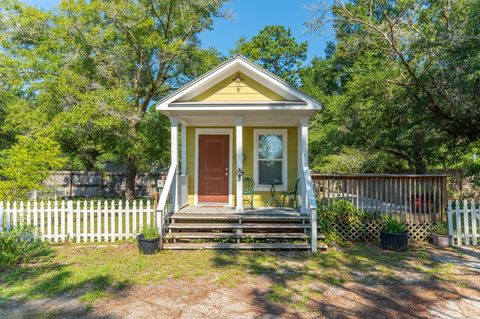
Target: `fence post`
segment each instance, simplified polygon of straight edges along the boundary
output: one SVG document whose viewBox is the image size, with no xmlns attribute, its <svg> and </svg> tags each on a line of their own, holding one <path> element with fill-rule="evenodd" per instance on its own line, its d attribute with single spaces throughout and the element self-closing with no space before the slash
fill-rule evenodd
<svg viewBox="0 0 480 319">
<path fill-rule="evenodd" d="M 451 201 L 448 201 L 448 231 L 450 238 L 450 245 L 453 245 L 453 222 L 452 209 L 452 205 Z"/>
<path fill-rule="evenodd" d="M 471 212 L 472 230 L 472 243 L 473 245 L 477 245 L 477 211 L 475 203 L 475 202 L 472 198 L 471 203 Z"/>
<path fill-rule="evenodd" d="M 37 239 L 38 237 L 38 205 L 36 199 L 33 203 L 33 219 L 34 235 L 34 239 Z"/>
<path fill-rule="evenodd" d="M 461 228 L 460 209 L 460 204 L 459 200 L 456 200 L 455 205 L 456 223 L 456 229 L 457 241 L 457 245 L 462 245 L 461 232 Z"/>
<path fill-rule="evenodd" d="M 469 216 L 468 204 L 467 200 L 464 200 L 463 203 L 464 230 L 464 235 L 465 245 L 470 245 L 469 230 Z"/>
<path fill-rule="evenodd" d="M 80 200 L 77 200 L 76 209 L 76 219 L 75 217 L 76 225 L 76 241 L 78 244 L 81 240 L 81 218 L 81 204 Z"/>
<path fill-rule="evenodd" d="M 73 222 L 73 202 L 74 201 L 70 200 L 67 202 L 67 206 L 68 216 L 67 221 L 68 227 L 67 225 L 68 233 L 68 238 L 71 242 L 72 241 L 74 237 Z"/>
</svg>

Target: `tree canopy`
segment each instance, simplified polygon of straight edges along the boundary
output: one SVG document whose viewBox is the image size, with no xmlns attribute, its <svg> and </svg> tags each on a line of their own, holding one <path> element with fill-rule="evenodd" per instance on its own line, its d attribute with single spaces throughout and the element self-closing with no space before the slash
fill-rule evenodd
<svg viewBox="0 0 480 319">
<path fill-rule="evenodd" d="M 0 74 L 4 75 L 3 85 L 8 93 L 6 102 L 3 106 L 5 129 L 16 135 L 28 132 L 47 132 L 60 144 L 62 149 L 70 158 L 69 166 L 73 168 L 96 168 L 102 160 L 109 159 L 126 165 L 127 183 L 127 197 L 133 197 L 135 190 L 135 176 L 140 171 L 148 171 L 157 166 L 163 166 L 168 155 L 166 151 L 168 143 L 166 119 L 149 109 L 154 102 L 190 79 L 199 75 L 218 63 L 221 57 L 214 49 L 202 50 L 197 37 L 198 33 L 211 27 L 213 17 L 221 14 L 220 10 L 223 0 L 196 0 L 112 1 L 108 0 L 90 1 L 62 0 L 54 10 L 46 11 L 25 5 L 16 1 L 2 1 L 0 47 Z"/>
<path fill-rule="evenodd" d="M 387 167 L 380 165 L 380 170 L 399 170 L 412 169 L 419 173 L 425 173 L 429 167 L 447 167 L 460 158 L 472 144 L 478 143 L 480 123 L 480 75 L 478 65 L 480 58 L 479 23 L 480 7 L 478 2 L 464 1 L 420 1 L 416 0 L 398 1 L 338 1 L 329 8 L 333 14 L 332 20 L 336 34 L 336 43 L 330 45 L 325 58 L 317 58 L 302 72 L 303 88 L 324 102 L 326 108 L 316 119 L 313 146 L 318 165 L 322 166 L 325 155 L 337 153 L 345 145 L 373 153 L 381 153 L 387 156 Z M 322 27 L 326 15 L 320 12 L 320 18 L 310 21 L 309 25 L 315 31 Z"/>
<path fill-rule="evenodd" d="M 273 26 L 267 26 L 260 31 L 248 41 L 244 38 L 239 39 L 233 53 L 239 53 L 247 57 L 256 62 L 269 71 L 289 82 L 295 85 L 299 85 L 299 70 L 306 59 L 307 55 L 308 43 L 304 42 L 298 43 L 291 33 L 291 30 L 281 26 L 275 25 Z"/>
</svg>

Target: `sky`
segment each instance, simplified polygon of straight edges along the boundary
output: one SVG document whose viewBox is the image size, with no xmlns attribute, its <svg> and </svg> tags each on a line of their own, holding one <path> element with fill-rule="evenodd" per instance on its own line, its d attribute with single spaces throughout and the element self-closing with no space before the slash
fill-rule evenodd
<svg viewBox="0 0 480 319">
<path fill-rule="evenodd" d="M 224 55 L 229 56 L 229 49 L 233 49 L 239 38 L 243 36 L 248 39 L 257 34 L 265 25 L 282 25 L 291 29 L 293 36 L 300 42 L 307 41 L 309 45 L 307 58 L 307 62 L 311 60 L 314 56 L 324 56 L 324 49 L 328 41 L 334 41 L 334 34 L 330 26 L 320 33 L 316 34 L 309 33 L 304 24 L 311 19 L 314 13 L 305 7 L 312 2 L 317 2 L 320 0 L 232 0 L 225 5 L 223 9 L 228 11 L 232 14 L 232 18 L 228 20 L 221 18 L 214 18 L 213 30 L 206 30 L 200 34 L 201 44 L 203 48 L 213 47 L 220 51 Z M 23 0 L 23 2 L 46 9 L 51 8 L 57 4 L 59 0 Z"/>
</svg>

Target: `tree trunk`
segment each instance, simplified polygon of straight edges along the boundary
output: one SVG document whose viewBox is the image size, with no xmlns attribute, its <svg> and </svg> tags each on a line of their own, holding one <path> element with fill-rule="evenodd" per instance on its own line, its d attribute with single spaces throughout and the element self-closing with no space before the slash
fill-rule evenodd
<svg viewBox="0 0 480 319">
<path fill-rule="evenodd" d="M 136 190 L 135 183 L 137 172 L 138 170 L 136 161 L 130 156 L 127 156 L 126 165 L 126 189 L 125 196 L 127 200 L 133 200 L 135 197 Z"/>
</svg>

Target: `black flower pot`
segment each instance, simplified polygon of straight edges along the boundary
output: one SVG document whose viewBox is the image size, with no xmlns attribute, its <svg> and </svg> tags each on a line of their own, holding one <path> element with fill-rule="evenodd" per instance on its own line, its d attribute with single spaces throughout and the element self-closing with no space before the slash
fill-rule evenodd
<svg viewBox="0 0 480 319">
<path fill-rule="evenodd" d="M 149 255 L 155 254 L 159 249 L 160 245 L 160 237 L 150 239 L 146 239 L 143 234 L 141 234 L 137 236 L 138 246 L 140 253 L 144 254 Z"/>
<path fill-rule="evenodd" d="M 397 251 L 401 251 L 406 250 L 408 242 L 408 234 L 407 232 L 401 233 L 389 233 L 382 231 L 380 233 L 380 245 L 383 249 Z"/>
</svg>

